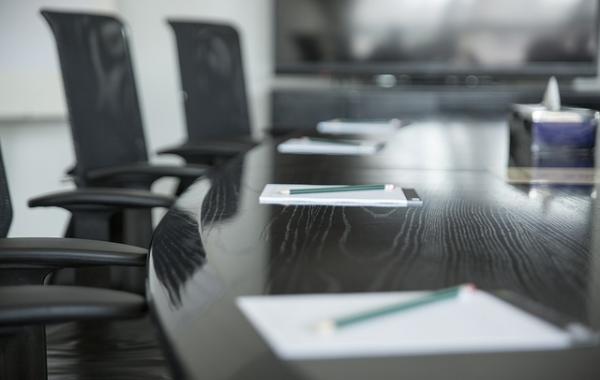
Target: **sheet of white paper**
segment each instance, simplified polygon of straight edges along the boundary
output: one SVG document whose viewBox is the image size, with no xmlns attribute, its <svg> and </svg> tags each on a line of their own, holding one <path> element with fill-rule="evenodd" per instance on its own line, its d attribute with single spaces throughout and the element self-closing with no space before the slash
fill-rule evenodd
<svg viewBox="0 0 600 380">
<path fill-rule="evenodd" d="M 409 311 L 375 319 L 338 330 L 330 334 L 324 334 L 315 330 L 314 325 L 320 321 L 404 301 L 423 294 L 419 292 L 370 293 L 337 295 L 252 296 L 237 298 L 237 306 L 279 357 L 286 359 L 307 359 L 357 357 L 448 353 L 456 352 L 509 351 L 541 349 L 559 349 L 569 347 L 571 340 L 568 333 L 483 291 L 477 291 L 467 297 L 444 301 Z"/>
<path fill-rule="evenodd" d="M 386 207 L 404 207 L 408 206 L 408 202 L 402 188 L 397 187 L 392 190 L 377 190 L 327 193 L 301 194 L 292 195 L 280 193 L 284 190 L 303 188 L 316 188 L 333 187 L 335 186 L 311 185 L 286 184 L 267 184 L 260 196 L 259 201 L 262 204 L 304 205 L 323 205 L 346 206 L 363 206 Z"/>
<path fill-rule="evenodd" d="M 372 141 L 365 141 L 354 144 L 332 143 L 328 142 L 311 140 L 307 138 L 292 138 L 278 145 L 277 149 L 280 153 L 303 154 L 318 154 L 341 155 L 370 155 L 374 154 L 383 147 L 383 143 Z"/>
<path fill-rule="evenodd" d="M 364 134 L 368 135 L 383 134 L 391 134 L 396 132 L 401 126 L 401 122 L 397 119 L 377 121 L 359 121 L 361 120 L 351 121 L 335 119 L 334 120 L 322 121 L 318 123 L 317 128 L 318 132 L 326 134 Z"/>
</svg>

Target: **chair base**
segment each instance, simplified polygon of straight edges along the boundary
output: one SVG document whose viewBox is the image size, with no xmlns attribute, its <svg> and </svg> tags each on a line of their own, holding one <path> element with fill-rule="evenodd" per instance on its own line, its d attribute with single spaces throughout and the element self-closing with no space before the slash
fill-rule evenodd
<svg viewBox="0 0 600 380">
<path fill-rule="evenodd" d="M 32 380 L 41 380 L 46 379 L 47 375 L 46 350 L 45 330 L 43 326 L 27 326 L 0 330 L 0 379 L 7 379 Z"/>
</svg>

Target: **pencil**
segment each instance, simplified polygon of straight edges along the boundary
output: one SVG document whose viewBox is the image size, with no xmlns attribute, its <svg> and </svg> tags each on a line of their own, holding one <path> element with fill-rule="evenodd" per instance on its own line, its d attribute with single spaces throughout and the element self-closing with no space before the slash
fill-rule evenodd
<svg viewBox="0 0 600 380">
<path fill-rule="evenodd" d="M 312 188 L 307 188 L 291 189 L 281 190 L 280 193 L 289 195 L 304 194 L 328 193 L 343 192 L 368 191 L 381 190 L 385 190 L 387 191 L 395 189 L 395 185 L 391 184 L 375 184 L 371 185 L 361 185 L 339 186 L 318 187 Z"/>
<path fill-rule="evenodd" d="M 472 284 L 468 284 L 455 287 L 449 288 L 434 292 L 425 296 L 408 301 L 392 304 L 378 308 L 362 311 L 338 318 L 324 320 L 319 322 L 315 326 L 317 331 L 323 333 L 330 333 L 340 329 L 348 327 L 375 319 L 395 314 L 403 313 L 432 304 L 456 298 L 460 295 L 461 291 L 466 290 L 472 291 L 476 288 Z"/>
</svg>

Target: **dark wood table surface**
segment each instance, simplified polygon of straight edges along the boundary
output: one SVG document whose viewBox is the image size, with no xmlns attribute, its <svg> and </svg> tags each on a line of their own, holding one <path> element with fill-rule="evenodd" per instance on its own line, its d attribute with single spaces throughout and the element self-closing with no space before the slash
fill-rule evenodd
<svg viewBox="0 0 600 380">
<path fill-rule="evenodd" d="M 281 155 L 276 152 L 276 141 L 269 140 L 189 188 L 165 216 L 155 231 L 149 263 L 148 293 L 154 315 L 178 378 L 204 379 L 600 379 L 600 348 L 592 347 L 553 351 L 454 354 L 351 359 L 280 361 L 234 304 L 238 295 L 398 291 L 435 289 L 472 281 L 484 290 L 507 290 L 597 329 L 600 325 L 600 240 L 595 232 L 600 226 L 600 216 L 593 186 L 553 186 L 509 185 L 501 178 L 508 158 L 508 133 L 505 121 L 462 120 L 419 120 L 399 131 L 378 155 L 361 157 Z M 258 197 L 266 183 L 343 184 L 392 183 L 415 188 L 423 200 L 422 208 L 387 208 L 259 205 Z"/>
</svg>

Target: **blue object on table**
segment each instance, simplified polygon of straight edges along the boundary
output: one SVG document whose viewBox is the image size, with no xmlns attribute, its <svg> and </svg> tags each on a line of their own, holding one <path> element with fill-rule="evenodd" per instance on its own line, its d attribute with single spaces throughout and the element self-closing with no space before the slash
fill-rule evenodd
<svg viewBox="0 0 600 380">
<path fill-rule="evenodd" d="M 596 144 L 596 134 L 598 122 L 596 118 L 583 117 L 581 121 L 577 122 L 549 122 L 545 121 L 537 122 L 534 120 L 531 127 L 533 135 L 532 138 L 532 150 L 542 150 L 546 148 L 554 148 L 558 147 L 562 148 L 581 149 L 593 149 Z"/>
<path fill-rule="evenodd" d="M 594 163 L 597 130 L 599 117 L 596 111 L 578 108 L 563 108 L 559 111 L 549 111 L 542 106 L 534 105 L 515 105 L 510 122 L 510 158 L 512 166 L 563 167 L 593 167 Z"/>
</svg>

